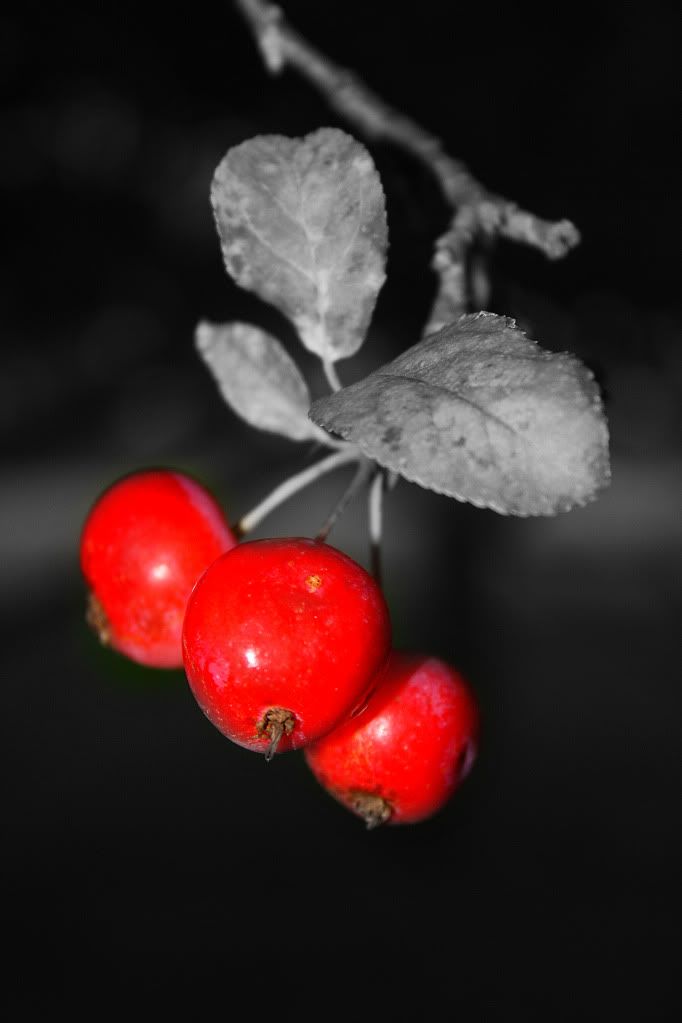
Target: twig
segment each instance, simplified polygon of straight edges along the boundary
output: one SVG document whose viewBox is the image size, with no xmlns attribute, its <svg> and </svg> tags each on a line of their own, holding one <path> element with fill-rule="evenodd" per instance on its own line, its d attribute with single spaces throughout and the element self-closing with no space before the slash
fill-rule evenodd
<svg viewBox="0 0 682 1023">
<path fill-rule="evenodd" d="M 265 0 L 235 0 L 256 38 L 267 69 L 275 75 L 289 64 L 316 85 L 332 107 L 370 137 L 386 139 L 401 146 L 423 162 L 437 178 L 444 196 L 455 212 L 448 231 L 438 239 L 432 265 L 439 278 L 439 288 L 426 330 L 429 334 L 466 311 L 468 306 L 466 262 L 469 245 L 475 236 L 502 237 L 539 248 L 549 259 L 562 258 L 581 240 L 577 229 L 568 219 L 550 223 L 520 208 L 509 200 L 489 192 L 474 178 L 465 165 L 445 152 L 441 140 L 388 105 L 349 70 L 337 65 L 317 50 L 287 22 L 281 9 Z"/>
<path fill-rule="evenodd" d="M 315 538 L 320 541 L 325 541 L 334 525 L 342 515 L 358 492 L 367 481 L 373 470 L 373 463 L 365 458 L 358 466 L 356 473 L 345 491 L 326 520 Z"/>
<path fill-rule="evenodd" d="M 255 528 L 269 514 L 282 503 L 302 489 L 326 474 L 341 466 L 355 461 L 359 461 L 362 457 L 356 447 L 349 445 L 343 450 L 330 455 L 299 473 L 292 476 L 279 485 L 262 501 L 253 509 L 239 520 L 233 527 L 233 532 L 239 537 L 244 536 Z"/>
</svg>

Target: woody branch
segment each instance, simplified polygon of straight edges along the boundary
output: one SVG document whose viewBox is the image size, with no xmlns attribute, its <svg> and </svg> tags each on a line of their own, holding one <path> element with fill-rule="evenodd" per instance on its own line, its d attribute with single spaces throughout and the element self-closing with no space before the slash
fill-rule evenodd
<svg viewBox="0 0 682 1023">
<path fill-rule="evenodd" d="M 552 259 L 561 258 L 580 242 L 579 232 L 570 220 L 548 221 L 520 208 L 512 201 L 488 191 L 473 176 L 464 163 L 447 154 L 440 139 L 394 109 L 373 92 L 351 71 L 334 63 L 312 45 L 288 23 L 281 8 L 264 0 L 235 0 L 236 5 L 246 19 L 258 43 L 265 65 L 272 74 L 280 73 L 287 65 L 296 69 L 316 86 L 331 106 L 369 137 L 393 142 L 412 154 L 431 170 L 454 213 L 448 229 L 436 242 L 432 266 L 440 281 L 425 333 L 431 333 L 456 318 L 468 309 L 467 256 L 472 243 L 478 236 L 489 240 L 500 237 L 533 246 Z"/>
</svg>

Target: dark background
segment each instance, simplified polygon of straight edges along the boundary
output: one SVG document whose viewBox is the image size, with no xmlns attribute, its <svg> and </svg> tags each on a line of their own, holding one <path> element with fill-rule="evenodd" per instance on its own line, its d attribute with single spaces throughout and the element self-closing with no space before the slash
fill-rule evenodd
<svg viewBox="0 0 682 1023">
<path fill-rule="evenodd" d="M 438 1005 L 462 1019 L 506 1018 L 512 1009 L 540 1019 L 673 1019 L 677 930 L 673 896 L 680 854 L 679 797 L 682 311 L 679 297 L 680 173 L 676 74 L 682 35 L 673 4 L 553 5 L 541 17 L 522 5 L 462 5 L 423 0 L 412 8 L 325 0 L 284 4 L 293 21 L 329 55 L 359 71 L 384 97 L 441 136 L 487 185 L 547 217 L 570 217 L 582 229 L 583 245 L 563 262 L 550 264 L 535 252 L 503 243 L 495 254 L 492 308 L 512 315 L 550 350 L 574 350 L 594 369 L 604 390 L 612 437 L 613 484 L 594 504 L 551 520 L 509 520 L 401 484 L 387 506 L 386 587 L 398 646 L 435 652 L 467 671 L 485 715 L 483 747 L 474 774 L 442 815 L 416 827 L 368 832 L 319 789 L 297 754 L 270 764 L 230 744 L 200 715 L 181 674 L 141 669 L 99 647 L 84 625 L 78 547 L 79 529 L 95 496 L 119 474 L 157 463 L 189 471 L 213 488 L 235 519 L 315 453 L 242 426 L 224 406 L 192 348 L 197 320 L 252 319 L 279 333 L 305 370 L 315 395 L 325 388 L 314 363 L 278 316 L 234 287 L 224 274 L 208 202 L 211 173 L 228 147 L 260 132 L 301 135 L 324 125 L 345 126 L 295 73 L 269 79 L 248 33 L 228 3 L 159 13 L 123 5 L 93 5 L 87 13 L 29 4 L 0 20 L 3 227 L 0 517 L 2 645 L 2 750 L 5 763 L 4 924 L 12 952 L 2 998 L 16 1011 L 82 1003 L 94 1019 L 112 1004 L 213 1008 L 226 1018 L 244 995 L 249 1013 L 327 1017 L 334 1007 L 363 1016 L 426 1018 Z M 391 245 L 388 275 L 365 350 L 339 371 L 348 383 L 418 339 L 433 294 L 428 255 L 448 215 L 427 172 L 390 146 L 371 146 L 387 192 Z M 314 534 L 344 483 L 334 477 L 273 515 L 257 535 Z M 363 509 L 353 508 L 331 540 L 366 564 Z"/>
</svg>

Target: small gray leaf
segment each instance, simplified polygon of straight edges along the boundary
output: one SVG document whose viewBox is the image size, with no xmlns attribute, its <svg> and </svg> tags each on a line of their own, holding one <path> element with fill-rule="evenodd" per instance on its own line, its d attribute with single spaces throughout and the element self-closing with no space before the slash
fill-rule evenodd
<svg viewBox="0 0 682 1023">
<path fill-rule="evenodd" d="M 305 346 L 327 362 L 350 356 L 359 349 L 364 339 L 379 291 L 384 281 L 387 234 L 384 195 L 379 176 L 367 150 L 346 133 L 335 129 L 322 129 L 302 139 L 261 135 L 230 149 L 216 170 L 210 194 L 226 267 L 236 282 L 276 306 L 294 323 Z"/>
<path fill-rule="evenodd" d="M 266 332 L 254 326 L 238 322 L 221 325 L 201 322 L 196 329 L 196 347 L 215 378 L 223 397 L 235 412 L 253 426 L 280 434 L 295 440 L 320 439 L 323 435 L 308 418 L 310 395 L 305 381 L 296 365 L 279 342 Z"/>
<path fill-rule="evenodd" d="M 421 342 L 363 380 L 314 403 L 309 414 L 318 425 L 353 442 L 378 463 L 427 488 L 502 513 L 522 516 L 549 515 L 586 503 L 609 481 L 608 431 L 597 387 L 589 370 L 573 355 L 548 353 L 517 329 L 513 320 L 488 313 L 464 316 Z"/>
</svg>

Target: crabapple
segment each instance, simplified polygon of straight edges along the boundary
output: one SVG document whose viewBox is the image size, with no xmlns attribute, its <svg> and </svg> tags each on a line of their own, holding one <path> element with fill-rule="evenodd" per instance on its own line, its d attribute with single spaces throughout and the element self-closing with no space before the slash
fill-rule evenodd
<svg viewBox="0 0 682 1023">
<path fill-rule="evenodd" d="M 183 631 L 184 665 L 191 690 L 205 715 L 224 735 L 243 747 L 271 755 L 301 747 L 327 733 L 361 701 L 390 648 L 390 618 L 381 590 L 373 578 L 347 555 L 322 542 L 298 537 L 244 542 L 215 561 L 196 584 L 188 604 Z"/>
<path fill-rule="evenodd" d="M 476 755 L 478 735 L 478 713 L 475 699 L 468 685 L 456 670 L 437 658 L 392 651 L 364 709 L 328 735 L 306 749 L 306 760 L 317 780 L 341 803 L 364 819 L 369 828 L 383 823 L 398 824 L 414 823 L 430 817 L 444 805 L 471 768 Z"/>
<path fill-rule="evenodd" d="M 237 542 L 216 501 L 205 488 L 184 474 L 161 469 L 136 472 L 114 483 L 99 498 L 88 515 L 82 532 L 80 550 L 82 571 L 90 588 L 88 619 L 102 641 L 142 665 L 169 668 L 182 667 L 181 636 L 184 613 L 192 587 L 208 565 Z"/>
</svg>

